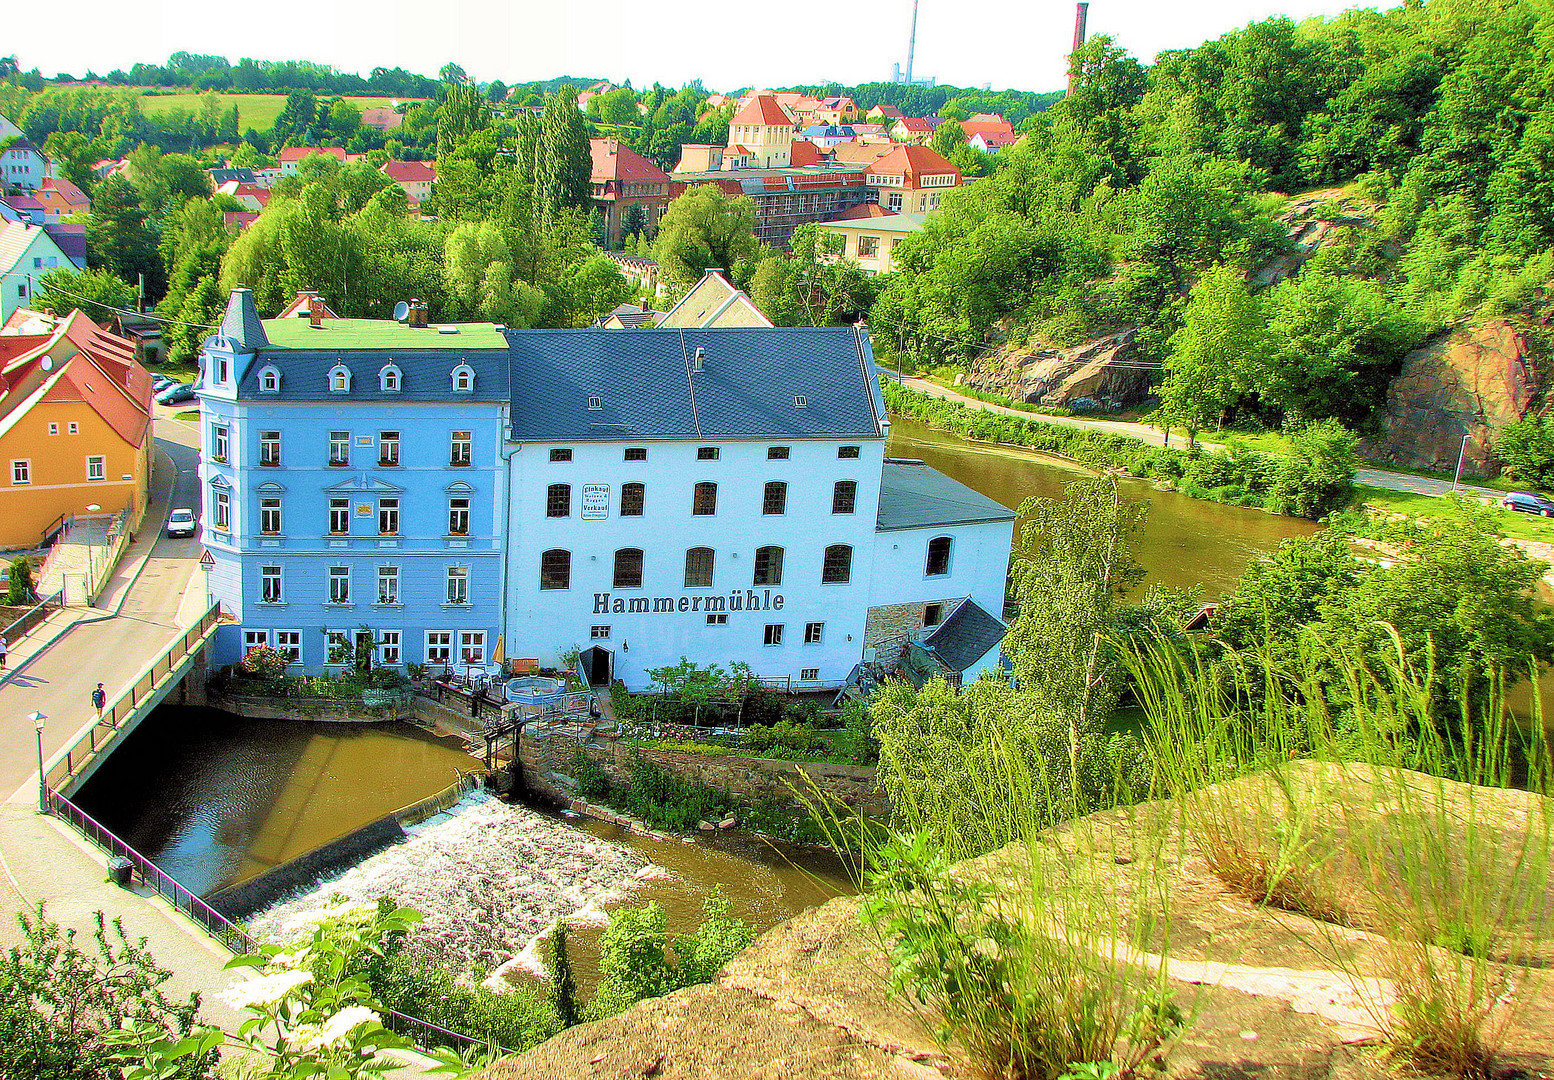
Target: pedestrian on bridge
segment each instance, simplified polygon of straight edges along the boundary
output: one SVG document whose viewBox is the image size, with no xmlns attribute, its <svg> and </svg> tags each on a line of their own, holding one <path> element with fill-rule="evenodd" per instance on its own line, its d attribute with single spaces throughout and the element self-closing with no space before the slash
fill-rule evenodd
<svg viewBox="0 0 1554 1080">
<path fill-rule="evenodd" d="M 97 719 L 101 720 L 106 701 L 106 695 L 103 684 L 99 682 L 91 694 L 91 701 L 95 708 Z"/>
<path fill-rule="evenodd" d="M 0 633 L 0 670 L 4 670 L 6 666 L 8 651 L 8 643 L 6 637 Z"/>
</svg>

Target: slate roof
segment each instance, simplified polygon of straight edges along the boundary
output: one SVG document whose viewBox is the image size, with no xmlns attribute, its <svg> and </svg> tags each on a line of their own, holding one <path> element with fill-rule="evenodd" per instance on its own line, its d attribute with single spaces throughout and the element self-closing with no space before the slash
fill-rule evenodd
<svg viewBox="0 0 1554 1080">
<path fill-rule="evenodd" d="M 815 437 L 881 438 L 884 410 L 868 345 L 851 328 L 740 328 L 680 329 L 654 328 L 624 333 L 608 330 L 507 330 L 512 360 L 511 438 L 521 441 Z M 693 373 L 693 359 L 698 346 L 706 351 L 703 370 Z M 599 398 L 600 408 L 588 409 L 590 396 Z M 795 406 L 796 395 L 805 398 L 805 406 Z"/>
<path fill-rule="evenodd" d="M 339 399 L 354 403 L 366 401 L 494 401 L 508 397 L 508 351 L 503 348 L 486 348 L 457 351 L 446 348 L 424 349 L 394 349 L 368 348 L 344 349 L 264 348 L 243 374 L 237 392 L 241 399 L 321 402 Z M 460 363 L 467 364 L 476 372 L 473 394 L 453 393 L 452 373 Z M 336 394 L 329 390 L 329 371 L 341 362 L 351 371 L 351 389 L 346 395 Z M 380 370 L 391 361 L 402 371 L 401 391 L 385 392 L 381 389 Z M 279 394 L 260 393 L 259 372 L 272 365 L 282 374 Z M 288 320 L 299 324 L 308 330 L 307 320 Z"/>
<path fill-rule="evenodd" d="M 1016 514 L 1006 507 L 917 460 L 886 459 L 882 472 L 880 501 L 877 516 L 877 531 L 1015 520 Z"/>
<path fill-rule="evenodd" d="M 234 182 L 242 184 L 257 184 L 257 179 L 252 169 L 248 167 L 233 167 L 229 168 L 215 168 L 208 170 L 213 186 L 218 188 L 225 183 Z"/>
<path fill-rule="evenodd" d="M 270 343 L 258 314 L 251 290 L 240 287 L 233 289 L 219 329 L 220 334 L 234 343 L 239 350 L 247 351 L 266 346 Z"/>
<path fill-rule="evenodd" d="M 921 644 L 949 668 L 957 672 L 963 672 L 1003 640 L 1008 627 L 967 597 L 931 634 L 922 639 Z"/>
</svg>

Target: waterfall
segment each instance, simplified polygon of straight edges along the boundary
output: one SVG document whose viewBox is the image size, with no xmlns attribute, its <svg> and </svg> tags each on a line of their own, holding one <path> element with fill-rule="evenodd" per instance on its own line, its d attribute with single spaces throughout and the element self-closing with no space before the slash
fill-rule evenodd
<svg viewBox="0 0 1554 1080">
<path fill-rule="evenodd" d="M 527 965 L 537 940 L 559 918 L 593 921 L 603 905 L 622 900 L 657 870 L 632 850 L 589 835 L 535 811 L 477 791 L 443 813 L 407 830 L 408 838 L 298 896 L 266 909 L 250 920 L 249 929 L 260 940 L 283 941 L 296 934 L 306 920 L 336 894 L 371 903 L 384 896 L 422 912 L 426 919 L 406 938 L 405 951 L 429 963 L 459 972 Z"/>
</svg>

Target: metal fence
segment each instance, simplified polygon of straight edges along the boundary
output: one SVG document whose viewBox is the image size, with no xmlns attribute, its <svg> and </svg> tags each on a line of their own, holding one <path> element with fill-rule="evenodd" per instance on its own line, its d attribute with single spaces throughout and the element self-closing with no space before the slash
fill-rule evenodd
<svg viewBox="0 0 1554 1080">
<path fill-rule="evenodd" d="M 49 813 L 73 827 L 110 856 L 128 859 L 144 884 L 185 914 L 231 953 L 242 954 L 258 952 L 259 943 L 242 929 L 227 919 L 52 787 L 45 784 L 44 794 Z M 389 1009 L 384 1009 L 384 1026 L 412 1040 L 420 1047 L 448 1046 L 457 1049 L 492 1047 L 492 1043 Z"/>
<path fill-rule="evenodd" d="M 89 763 L 99 750 L 114 739 L 122 723 L 131 717 L 144 701 L 154 695 L 160 684 L 191 654 L 203 646 L 220 621 L 219 605 L 213 605 L 198 622 L 165 649 L 127 690 L 106 705 L 99 720 L 69 748 L 48 770 L 47 779 L 49 787 L 62 787 Z"/>
<path fill-rule="evenodd" d="M 32 630 L 62 605 L 62 594 L 56 592 L 25 612 L 11 624 L 0 631 L 13 648 L 20 639 Z"/>
</svg>

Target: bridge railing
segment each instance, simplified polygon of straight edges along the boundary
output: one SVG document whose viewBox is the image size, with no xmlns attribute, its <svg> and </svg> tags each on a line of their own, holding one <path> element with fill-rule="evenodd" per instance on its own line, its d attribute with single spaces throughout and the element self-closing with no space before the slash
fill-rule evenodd
<svg viewBox="0 0 1554 1080">
<path fill-rule="evenodd" d="M 127 859 L 145 884 L 185 914 L 230 952 L 239 955 L 259 952 L 259 942 L 242 929 L 227 919 L 51 786 L 45 785 L 44 794 L 49 813 L 71 825 L 110 856 Z M 411 1039 L 423 1047 L 447 1046 L 457 1049 L 490 1047 L 489 1042 L 389 1009 L 384 1009 L 384 1026 Z"/>
<path fill-rule="evenodd" d="M 202 647 L 220 621 L 220 605 L 213 605 L 198 622 L 167 647 L 147 668 L 130 687 L 106 705 L 100 718 L 47 771 L 48 787 L 61 788 L 92 759 L 103 746 L 112 741 L 121 725 L 149 698 L 153 696 L 160 684 L 192 653 Z"/>
<path fill-rule="evenodd" d="M 28 633 L 62 606 L 62 595 L 57 592 L 45 598 L 25 612 L 12 623 L 0 630 L 0 634 L 4 635 L 12 648 Z"/>
</svg>

